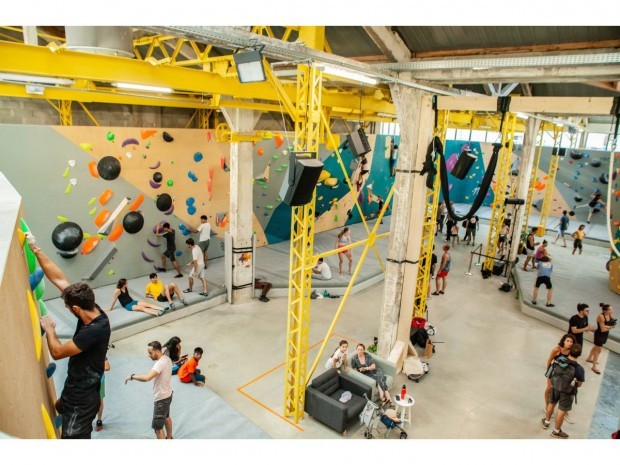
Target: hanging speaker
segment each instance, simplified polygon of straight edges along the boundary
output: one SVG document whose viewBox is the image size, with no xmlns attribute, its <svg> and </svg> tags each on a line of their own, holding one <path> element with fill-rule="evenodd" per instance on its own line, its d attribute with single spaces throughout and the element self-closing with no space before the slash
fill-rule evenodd
<svg viewBox="0 0 620 465">
<path fill-rule="evenodd" d="M 461 180 L 465 178 L 473 165 L 477 159 L 477 156 L 472 153 L 469 149 L 463 150 L 454 167 L 451 172 L 453 176 Z"/>
<path fill-rule="evenodd" d="M 347 135 L 347 139 L 348 145 L 352 152 L 355 157 L 360 157 L 371 151 L 371 148 L 366 135 L 363 129 L 359 128 L 358 130 L 351 133 Z"/>
<path fill-rule="evenodd" d="M 563 148 L 553 147 L 552 151 L 552 155 L 557 155 L 560 157 L 564 157 L 566 154 L 566 148 Z"/>
<path fill-rule="evenodd" d="M 506 198 L 504 201 L 504 205 L 524 205 L 525 201 L 524 199 L 518 198 Z"/>
<path fill-rule="evenodd" d="M 322 162 L 317 159 L 312 157 L 310 152 L 303 152 L 303 156 L 299 153 L 291 153 L 290 158 L 288 184 L 284 185 L 282 190 L 287 189 L 284 193 L 281 191 L 280 195 L 284 203 L 290 206 L 301 206 L 310 202 L 317 183 L 324 166 Z"/>
</svg>

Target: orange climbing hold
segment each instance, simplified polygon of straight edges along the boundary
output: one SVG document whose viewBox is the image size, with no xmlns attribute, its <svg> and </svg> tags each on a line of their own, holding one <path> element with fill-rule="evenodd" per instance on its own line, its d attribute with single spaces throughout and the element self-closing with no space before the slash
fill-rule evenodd
<svg viewBox="0 0 620 465">
<path fill-rule="evenodd" d="M 132 211 L 136 211 L 144 200 L 144 195 L 142 194 L 140 194 L 134 202 L 129 206 L 129 210 Z"/>
<path fill-rule="evenodd" d="M 146 130 L 141 130 L 141 136 L 142 140 L 144 140 L 152 136 L 157 133 L 157 130 L 148 129 Z"/>
<path fill-rule="evenodd" d="M 98 199 L 100 204 L 103 206 L 103 205 L 107 204 L 107 203 L 113 195 L 113 192 L 109 189 L 105 189 Z"/>
<path fill-rule="evenodd" d="M 283 143 L 284 139 L 283 138 L 280 134 L 278 134 L 275 136 L 275 140 L 276 148 L 280 148 Z"/>
<path fill-rule="evenodd" d="M 257 149 L 257 153 L 260 157 L 261 156 L 264 154 L 264 148 L 260 147 Z"/>
<path fill-rule="evenodd" d="M 85 241 L 82 247 L 82 253 L 86 255 L 92 252 L 98 244 L 100 241 L 99 237 L 95 236 L 91 236 L 87 241 Z"/>
<path fill-rule="evenodd" d="M 108 241 L 113 242 L 119 239 L 119 238 L 123 232 L 124 231 L 122 223 L 116 225 L 111 232 L 108 237 Z"/>
<path fill-rule="evenodd" d="M 92 176 L 96 178 L 99 178 L 99 176 L 97 168 L 97 162 L 93 161 L 92 161 L 88 163 L 88 167 L 91 175 Z"/>
<path fill-rule="evenodd" d="M 229 218 L 228 214 L 227 213 L 221 221 L 219 226 L 223 228 L 228 224 Z"/>
<path fill-rule="evenodd" d="M 99 213 L 95 219 L 95 223 L 98 227 L 102 227 L 103 225 L 107 220 L 110 216 L 110 211 L 104 209 Z"/>
</svg>

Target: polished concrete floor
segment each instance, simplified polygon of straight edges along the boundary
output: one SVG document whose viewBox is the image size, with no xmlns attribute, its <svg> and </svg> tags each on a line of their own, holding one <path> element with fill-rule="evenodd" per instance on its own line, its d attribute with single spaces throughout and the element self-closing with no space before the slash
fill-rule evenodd
<svg viewBox="0 0 620 465">
<path fill-rule="evenodd" d="M 478 272 L 470 276 L 464 274 L 469 263 L 471 247 L 460 245 L 453 248 L 453 261 L 446 294 L 429 300 L 429 320 L 437 327 L 437 350 L 431 361 L 431 372 L 418 384 L 408 381 L 400 374 L 395 386 L 406 383 L 415 400 L 412 425 L 407 427 L 410 439 L 485 439 L 506 438 L 549 439 L 550 433 L 539 426 L 543 413 L 544 370 L 548 354 L 563 334 L 561 330 L 523 314 L 514 293 L 499 292 L 498 288 L 505 279 L 495 276 L 484 281 Z M 283 390 L 286 343 L 287 297 L 275 297 L 267 304 L 257 300 L 239 305 L 224 304 L 118 341 L 109 353 L 110 358 L 143 358 L 146 344 L 154 338 L 163 342 L 173 335 L 181 336 L 185 352 L 196 346 L 204 347 L 205 354 L 201 364 L 210 389 L 270 437 L 282 439 L 335 439 L 343 437 L 307 416 L 297 424 L 283 417 Z M 339 339 L 348 339 L 352 346 L 359 341 L 368 344 L 377 333 L 384 286 L 379 283 L 350 297 L 330 339 L 329 350 L 335 348 Z M 573 438 L 609 437 L 604 430 L 592 434 L 591 428 L 602 394 L 609 418 L 619 417 L 620 385 L 606 382 L 605 392 L 600 392 L 606 373 L 596 377 L 582 359 L 586 372 L 586 383 L 579 391 L 579 402 L 571 414 L 574 424 L 565 423 L 563 429 Z M 314 360 L 319 346 L 342 299 L 312 300 L 308 367 Z M 356 426 L 350 429 L 344 438 L 363 438 L 362 429 Z M 600 368 L 605 370 L 608 357 L 619 357 L 604 349 L 600 359 Z M 327 355 L 323 355 L 315 373 L 321 373 Z M 486 238 L 486 232 L 483 224 L 478 238 Z M 114 413 L 115 406 L 107 404 L 105 408 Z M 588 352 L 592 345 L 586 341 L 584 352 Z M 195 437 L 215 437 L 209 432 Z M 125 437 L 133 437 L 130 430 Z"/>
</svg>

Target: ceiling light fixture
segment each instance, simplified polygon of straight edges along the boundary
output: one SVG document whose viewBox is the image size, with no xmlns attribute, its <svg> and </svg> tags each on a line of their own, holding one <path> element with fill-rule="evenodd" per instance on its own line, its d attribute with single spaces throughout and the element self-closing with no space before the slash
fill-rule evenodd
<svg viewBox="0 0 620 465">
<path fill-rule="evenodd" d="M 315 65 L 318 69 L 321 69 L 323 73 L 332 75 L 340 77 L 351 80 L 373 85 L 378 83 L 378 80 L 370 77 L 364 74 L 348 70 L 343 68 L 333 67 L 334 66 L 319 63 Z"/>
<path fill-rule="evenodd" d="M 10 73 L 0 73 L 0 81 L 7 82 L 17 83 L 22 84 L 37 84 L 60 85 L 65 85 L 67 86 L 75 84 L 73 80 L 64 78 L 57 78 L 41 76 L 29 75 L 16 74 Z"/>
<path fill-rule="evenodd" d="M 111 85 L 120 89 L 141 91 L 161 93 L 172 93 L 173 89 L 165 87 L 145 85 L 128 83 L 117 82 L 111 84 Z"/>
<path fill-rule="evenodd" d="M 259 49 L 250 51 L 233 53 L 233 57 L 237 70 L 238 78 L 240 83 L 249 83 L 266 81 L 266 76 L 263 64 L 262 49 L 262 45 Z"/>
</svg>

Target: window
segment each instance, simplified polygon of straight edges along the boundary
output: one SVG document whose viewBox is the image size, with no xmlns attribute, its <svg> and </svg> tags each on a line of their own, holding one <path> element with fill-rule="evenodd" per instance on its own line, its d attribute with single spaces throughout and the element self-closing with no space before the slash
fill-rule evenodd
<svg viewBox="0 0 620 465">
<path fill-rule="evenodd" d="M 486 140 L 487 143 L 491 143 L 500 142 L 501 136 L 502 135 L 498 132 L 494 131 L 487 131 Z"/>
<path fill-rule="evenodd" d="M 608 134 L 602 133 L 588 133 L 587 135 L 586 148 L 588 149 L 607 150 L 607 144 Z"/>
<path fill-rule="evenodd" d="M 378 134 L 385 135 L 399 135 L 400 133 L 400 127 L 398 123 L 391 123 L 381 122 L 379 125 L 379 129 Z"/>
<path fill-rule="evenodd" d="M 456 138 L 456 129 L 452 128 L 448 128 L 446 131 L 446 139 L 449 140 L 455 140 Z"/>
<path fill-rule="evenodd" d="M 456 132 L 456 140 L 469 141 L 470 139 L 470 130 L 468 129 L 457 129 Z"/>
<path fill-rule="evenodd" d="M 476 130 L 472 130 L 471 133 L 471 141 L 485 142 L 486 140 L 486 131 Z"/>
</svg>

